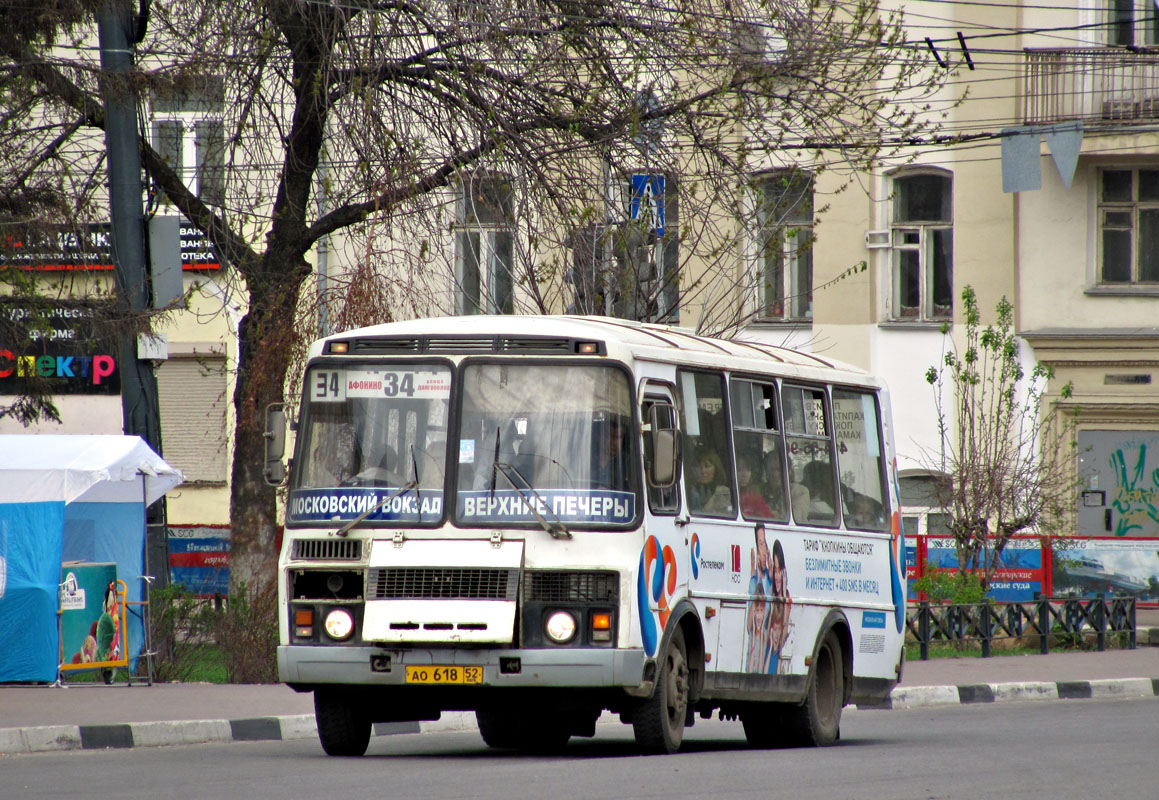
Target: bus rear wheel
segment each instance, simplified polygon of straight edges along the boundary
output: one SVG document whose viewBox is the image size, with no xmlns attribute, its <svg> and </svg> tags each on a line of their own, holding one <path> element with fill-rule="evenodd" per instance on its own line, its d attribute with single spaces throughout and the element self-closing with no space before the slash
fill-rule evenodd
<svg viewBox="0 0 1159 800">
<path fill-rule="evenodd" d="M 829 746 L 839 739 L 840 721 L 845 694 L 845 680 L 841 645 L 836 634 L 831 630 L 825 634 L 816 655 L 805 703 L 794 708 L 791 723 L 795 741 L 806 746 Z"/>
<path fill-rule="evenodd" d="M 659 665 L 656 685 L 652 696 L 640 704 L 633 712 L 632 721 L 636 741 L 647 751 L 657 753 L 674 753 L 681 747 L 689 705 L 691 679 L 684 636 L 681 628 L 677 627 L 674 631 Z"/>
<path fill-rule="evenodd" d="M 319 689 L 314 692 L 315 717 L 320 741 L 325 753 L 331 756 L 361 756 L 365 754 L 370 739 L 372 724 L 370 718 L 360 710 L 358 706 L 343 694 Z"/>
</svg>

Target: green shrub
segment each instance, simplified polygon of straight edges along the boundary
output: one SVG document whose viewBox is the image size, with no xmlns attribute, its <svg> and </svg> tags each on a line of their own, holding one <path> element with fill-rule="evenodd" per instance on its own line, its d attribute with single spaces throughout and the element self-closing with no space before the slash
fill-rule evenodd
<svg viewBox="0 0 1159 800">
<path fill-rule="evenodd" d="M 931 603 L 974 604 L 982 602 L 986 594 L 981 578 L 973 573 L 948 569 L 944 570 L 932 570 L 924 575 L 915 582 L 916 590 L 925 593 Z"/>
<path fill-rule="evenodd" d="M 243 585 L 238 592 L 223 598 L 209 599 L 191 595 L 179 584 L 152 591 L 150 597 L 152 647 L 156 654 L 154 661 L 154 679 L 160 682 L 181 681 L 199 681 L 241 683 L 272 683 L 277 681 L 276 664 L 277 629 L 277 594 L 275 584 L 255 588 Z"/>
</svg>

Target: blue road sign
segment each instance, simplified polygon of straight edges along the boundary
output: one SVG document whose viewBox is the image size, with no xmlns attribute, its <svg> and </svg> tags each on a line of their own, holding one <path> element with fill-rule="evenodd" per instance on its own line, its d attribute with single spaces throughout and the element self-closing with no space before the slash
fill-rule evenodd
<svg viewBox="0 0 1159 800">
<path fill-rule="evenodd" d="M 629 211 L 630 219 L 643 222 L 659 236 L 663 236 L 665 232 L 664 199 L 665 185 L 665 176 L 652 174 L 635 174 L 631 175 L 632 189 Z"/>
</svg>

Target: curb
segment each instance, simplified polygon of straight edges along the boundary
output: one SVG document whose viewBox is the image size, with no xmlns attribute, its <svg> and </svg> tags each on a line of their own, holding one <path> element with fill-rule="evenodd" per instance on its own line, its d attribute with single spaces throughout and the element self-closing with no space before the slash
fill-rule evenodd
<svg viewBox="0 0 1159 800">
<path fill-rule="evenodd" d="M 230 720 L 197 720 L 88 725 L 65 725 L 16 728 L 0 728 L 0 755 L 81 750 L 96 750 L 208 743 L 307 739 L 316 737 L 317 732 L 314 715 L 307 714 Z M 856 707 L 860 710 L 904 710 L 955 705 L 1053 700 L 1142 698 L 1159 696 L 1159 678 L 1130 678 L 1088 681 L 1006 683 L 953 686 L 896 687 L 884 704 Z M 447 712 L 439 720 L 430 722 L 374 723 L 374 736 L 476 730 L 476 721 L 473 712 Z"/>
<path fill-rule="evenodd" d="M 39 726 L 20 728 L 0 728 L 0 755 L 81 750 L 98 750 L 190 744 L 306 739 L 316 737 L 317 731 L 314 714 L 227 720 L 199 720 L 142 722 L 113 724 Z M 374 723 L 373 735 L 378 736 L 425 732 L 475 730 L 476 726 L 474 714 L 465 712 L 447 712 L 438 721 L 426 722 Z"/>
<path fill-rule="evenodd" d="M 944 686 L 897 687 L 884 704 L 858 707 L 864 709 L 909 709 L 966 704 L 1082 699 L 1139 698 L 1159 696 L 1159 679 L 1136 678 L 1082 681 L 1052 682 L 1026 682 Z"/>
</svg>

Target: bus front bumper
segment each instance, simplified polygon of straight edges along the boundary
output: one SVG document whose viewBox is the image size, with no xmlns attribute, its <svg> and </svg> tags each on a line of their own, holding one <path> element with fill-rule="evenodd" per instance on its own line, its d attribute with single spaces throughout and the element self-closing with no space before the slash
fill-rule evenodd
<svg viewBox="0 0 1159 800">
<path fill-rule="evenodd" d="M 645 653 L 637 649 L 562 648 L 556 649 L 398 649 L 367 646 L 304 646 L 290 645 L 277 648 L 279 681 L 297 686 L 336 684 L 387 686 L 407 686 L 406 666 L 482 667 L 481 687 L 532 688 L 558 687 L 639 689 L 644 683 Z"/>
</svg>

